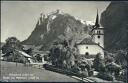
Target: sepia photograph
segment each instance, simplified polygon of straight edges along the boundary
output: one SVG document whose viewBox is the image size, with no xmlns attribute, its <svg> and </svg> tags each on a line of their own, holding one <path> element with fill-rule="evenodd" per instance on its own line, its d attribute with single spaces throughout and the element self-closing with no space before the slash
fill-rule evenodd
<svg viewBox="0 0 128 83">
<path fill-rule="evenodd" d="M 0 82 L 65 82 L 100 83 L 127 83 L 128 57 L 128 1 L 1 1 L 1 29 L 0 34 L 1 38 L 0 49 Z"/>
</svg>

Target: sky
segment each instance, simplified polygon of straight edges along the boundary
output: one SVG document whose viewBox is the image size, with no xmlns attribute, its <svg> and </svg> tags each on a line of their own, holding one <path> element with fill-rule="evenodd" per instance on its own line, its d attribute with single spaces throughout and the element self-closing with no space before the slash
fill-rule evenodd
<svg viewBox="0 0 128 83">
<path fill-rule="evenodd" d="M 40 13 L 47 14 L 58 9 L 60 9 L 62 11 L 78 18 L 81 19 L 88 21 L 95 21 L 97 10 L 98 8 L 99 14 L 100 16 L 101 12 L 103 12 L 110 3 L 110 1 L 1 1 L 1 42 L 5 42 L 5 40 L 9 37 L 13 36 L 17 37 L 20 41 L 22 41 L 28 38 L 33 30 L 34 30 L 36 24 L 38 19 L 39 19 L 40 15 Z"/>
</svg>

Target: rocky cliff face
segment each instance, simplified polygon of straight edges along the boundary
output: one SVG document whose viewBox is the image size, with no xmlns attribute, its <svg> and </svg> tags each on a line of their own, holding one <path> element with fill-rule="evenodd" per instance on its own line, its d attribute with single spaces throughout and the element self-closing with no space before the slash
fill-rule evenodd
<svg viewBox="0 0 128 83">
<path fill-rule="evenodd" d="M 71 42 L 70 44 L 73 45 L 74 43 L 79 41 L 83 39 L 84 38 L 88 37 L 89 35 L 88 33 L 90 29 L 87 27 L 87 23 L 81 20 L 79 20 L 74 17 L 70 15 L 65 13 L 61 13 L 60 11 L 55 11 L 57 12 L 53 12 L 47 15 L 43 15 L 43 17 L 40 17 L 40 19 L 37 24 L 34 30 L 28 38 L 28 39 L 22 42 L 24 44 L 25 44 L 42 45 L 42 49 L 43 47 L 45 48 L 49 47 L 52 43 L 53 42 L 56 40 L 65 40 L 65 39 Z"/>
<path fill-rule="evenodd" d="M 128 44 L 128 2 L 111 2 L 109 6 L 107 8 L 101 15 L 101 20 L 100 20 L 102 25 L 105 29 L 105 47 L 107 50 L 114 49 L 120 49 L 127 48 Z"/>
</svg>

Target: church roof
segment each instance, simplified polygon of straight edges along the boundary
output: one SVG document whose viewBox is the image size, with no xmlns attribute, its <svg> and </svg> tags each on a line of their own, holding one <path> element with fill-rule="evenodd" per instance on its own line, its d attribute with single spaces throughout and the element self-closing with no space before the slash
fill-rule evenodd
<svg viewBox="0 0 128 83">
<path fill-rule="evenodd" d="M 95 42 L 93 42 L 91 37 L 89 37 L 84 39 L 79 43 L 77 44 L 95 44 Z"/>
<path fill-rule="evenodd" d="M 89 37 L 84 39 L 79 43 L 76 45 L 96 45 L 103 49 L 104 51 L 104 48 L 98 44 L 94 42 L 93 42 L 91 37 Z"/>
<path fill-rule="evenodd" d="M 98 10 L 97 9 L 97 14 L 96 19 L 95 26 L 100 27 L 99 20 Z"/>
</svg>

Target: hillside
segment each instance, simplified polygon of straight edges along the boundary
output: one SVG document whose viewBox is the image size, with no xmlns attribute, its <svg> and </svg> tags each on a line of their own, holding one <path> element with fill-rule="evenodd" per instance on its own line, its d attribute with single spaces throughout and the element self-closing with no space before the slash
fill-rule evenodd
<svg viewBox="0 0 128 83">
<path fill-rule="evenodd" d="M 127 48 L 128 44 L 128 3 L 126 2 L 111 2 L 109 6 L 107 8 L 101 15 L 101 19 L 100 21 L 102 25 L 105 29 L 105 47 L 107 50 L 114 49 L 123 49 Z"/>
<path fill-rule="evenodd" d="M 89 28 L 87 26 L 86 22 L 84 22 L 81 20 L 79 20 L 72 16 L 66 13 L 62 13 L 62 12 L 58 10 L 54 12 L 52 12 L 49 14 L 48 15 L 44 15 L 41 17 L 40 18 L 34 30 L 31 34 L 26 40 L 21 43 L 26 44 L 31 44 L 35 45 L 39 46 L 37 45 L 42 45 L 42 48 L 45 48 L 41 50 L 46 50 L 44 49 L 49 48 L 52 43 L 53 42 L 57 40 L 66 40 L 70 41 L 70 45 L 73 46 L 75 42 L 77 42 L 89 36 L 88 31 L 89 33 Z"/>
</svg>

